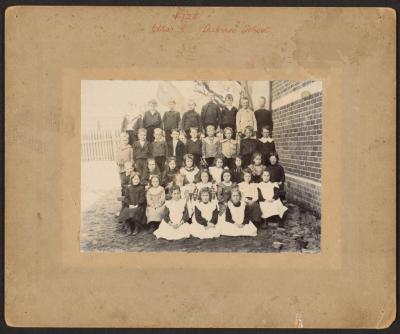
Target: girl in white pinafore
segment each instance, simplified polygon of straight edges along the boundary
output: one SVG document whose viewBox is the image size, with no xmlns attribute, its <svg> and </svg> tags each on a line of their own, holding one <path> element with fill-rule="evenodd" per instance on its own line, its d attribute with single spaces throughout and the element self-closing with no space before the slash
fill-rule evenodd
<svg viewBox="0 0 400 334">
<path fill-rule="evenodd" d="M 158 229 L 154 233 L 157 239 L 161 238 L 169 240 L 177 240 L 186 238 L 190 237 L 190 226 L 187 222 L 189 218 L 188 212 L 185 199 L 181 198 L 181 189 L 177 186 L 172 186 L 170 190 L 173 198 L 165 203 L 165 209 L 164 218 L 161 223 Z"/>
<path fill-rule="evenodd" d="M 257 235 L 257 229 L 255 225 L 250 221 L 250 210 L 244 201 L 241 200 L 241 192 L 237 189 L 233 189 L 231 195 L 231 199 L 228 203 L 225 210 L 224 215 L 221 216 L 218 223 L 218 227 L 220 231 L 221 235 L 232 236 L 253 236 L 253 237 Z"/>
<path fill-rule="evenodd" d="M 218 219 L 218 212 L 217 201 L 211 201 L 211 190 L 207 188 L 202 188 L 199 193 L 199 200 L 195 202 L 194 210 L 194 214 L 192 219 L 191 230 L 191 235 L 201 239 L 205 239 L 216 238 L 220 236 L 219 230 L 216 226 Z"/>
<path fill-rule="evenodd" d="M 279 184 L 270 182 L 270 175 L 268 171 L 263 171 L 262 176 L 262 182 L 258 183 L 259 195 L 259 202 L 263 219 L 273 216 L 278 215 L 281 219 L 288 208 L 284 206 L 279 198 L 277 191 L 279 190 Z"/>
</svg>

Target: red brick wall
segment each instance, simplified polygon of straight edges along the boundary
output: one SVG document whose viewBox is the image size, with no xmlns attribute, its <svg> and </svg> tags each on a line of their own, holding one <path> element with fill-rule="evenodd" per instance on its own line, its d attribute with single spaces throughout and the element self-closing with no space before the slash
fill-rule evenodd
<svg viewBox="0 0 400 334">
<path fill-rule="evenodd" d="M 289 93 L 299 89 L 315 81 L 310 80 L 306 81 L 297 81 L 282 80 L 278 81 L 273 81 L 271 82 L 272 88 L 272 100 L 276 100 L 281 97 Z"/>
<path fill-rule="evenodd" d="M 287 193 L 288 199 L 301 204 L 319 213 L 320 213 L 320 191 L 321 169 L 322 145 L 322 92 L 317 92 L 309 96 L 292 101 L 273 110 L 274 129 L 273 135 L 279 155 L 281 163 L 288 175 L 287 186 Z M 304 82 L 272 81 L 272 102 L 273 102 L 297 89 L 304 87 L 305 91 L 310 81 Z"/>
</svg>

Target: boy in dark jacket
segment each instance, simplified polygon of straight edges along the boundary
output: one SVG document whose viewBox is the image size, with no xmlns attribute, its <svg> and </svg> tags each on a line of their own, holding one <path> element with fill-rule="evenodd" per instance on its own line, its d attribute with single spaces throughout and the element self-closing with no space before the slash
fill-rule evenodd
<svg viewBox="0 0 400 334">
<path fill-rule="evenodd" d="M 196 103 L 192 100 L 190 100 L 188 104 L 189 110 L 184 113 L 182 118 L 181 125 L 181 130 L 185 132 L 187 138 L 190 138 L 190 129 L 192 128 L 196 128 L 201 131 L 201 119 L 199 114 L 195 111 Z"/>
<path fill-rule="evenodd" d="M 232 138 L 236 139 L 236 115 L 238 111 L 238 109 L 232 105 L 233 103 L 233 97 L 231 94 L 227 94 L 225 98 L 225 106 L 221 109 L 220 122 L 220 127 L 223 131 L 227 126 L 231 128 L 233 132 Z"/>
<path fill-rule="evenodd" d="M 139 140 L 134 143 L 133 148 L 133 160 L 135 163 L 135 167 L 137 172 L 138 171 L 141 175 L 147 166 L 147 159 L 151 157 L 151 145 L 146 139 L 146 133 L 147 135 L 146 129 L 142 128 L 138 130 L 138 136 Z"/>
<path fill-rule="evenodd" d="M 266 102 L 266 98 L 264 97 L 260 97 L 259 99 L 258 106 L 259 104 L 259 109 L 254 112 L 257 123 L 257 138 L 260 138 L 262 134 L 262 130 L 264 127 L 268 127 L 272 133 L 273 128 L 272 111 L 265 108 Z"/>
<path fill-rule="evenodd" d="M 206 129 L 208 125 L 213 125 L 215 129 L 217 129 L 219 125 L 220 121 L 220 117 L 221 111 L 219 107 L 215 102 L 214 100 L 215 96 L 213 93 L 209 93 L 209 102 L 205 104 L 202 108 L 201 115 L 201 121 L 204 133 L 206 132 Z"/>
<path fill-rule="evenodd" d="M 245 128 L 245 138 L 240 141 L 240 154 L 242 157 L 242 164 L 244 169 L 251 164 L 252 156 L 255 151 L 256 151 L 257 147 L 257 140 L 254 138 L 252 138 L 253 132 L 253 130 L 251 126 L 249 126 Z"/>
<path fill-rule="evenodd" d="M 168 142 L 167 143 L 167 157 L 173 157 L 176 159 L 176 163 L 178 168 L 182 167 L 183 155 L 184 157 L 185 150 L 185 146 L 183 142 L 179 140 L 179 130 L 176 128 L 172 130 L 171 134 L 172 140 Z"/>
<path fill-rule="evenodd" d="M 181 117 L 179 112 L 175 110 L 176 104 L 175 100 L 171 99 L 168 103 L 169 107 L 169 111 L 165 112 L 163 116 L 163 123 L 165 135 L 165 140 L 169 143 L 172 139 L 171 134 L 173 129 L 174 129 L 178 128 L 181 120 Z"/>
<path fill-rule="evenodd" d="M 149 110 L 145 112 L 144 117 L 143 115 L 142 125 L 147 131 L 147 139 L 150 143 L 154 141 L 154 129 L 157 128 L 162 128 L 162 121 L 160 113 L 156 110 L 157 106 L 157 101 L 153 99 L 151 100 L 150 100 L 148 104 L 149 106 Z"/>
</svg>

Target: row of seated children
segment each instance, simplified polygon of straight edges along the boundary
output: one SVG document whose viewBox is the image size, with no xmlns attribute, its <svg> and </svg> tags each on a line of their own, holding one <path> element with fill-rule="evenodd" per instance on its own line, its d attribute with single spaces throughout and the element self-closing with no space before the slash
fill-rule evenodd
<svg viewBox="0 0 400 334">
<path fill-rule="evenodd" d="M 200 169 L 194 165 L 193 155 L 187 154 L 184 160 L 184 166 L 178 169 L 174 158 L 169 159 L 167 172 L 162 175 L 151 171 L 148 179 L 142 178 L 137 171 L 131 171 L 130 177 L 130 184 L 126 186 L 123 207 L 118 219 L 126 224 L 128 233 L 136 234 L 144 227 L 148 227 L 151 232 L 156 231 L 156 236 L 171 239 L 178 238 L 180 232 L 186 235 L 189 230 L 182 224 L 173 226 L 176 236 L 165 235 L 161 232 L 168 228 L 165 224 L 172 225 L 169 211 L 175 203 L 179 209 L 182 205 L 182 201 L 178 203 L 169 201 L 178 199 L 174 192 L 179 190 L 179 194 L 185 203 L 184 209 L 181 220 L 185 223 L 190 223 L 190 235 L 201 238 L 216 237 L 227 232 L 220 227 L 224 226 L 232 231 L 231 222 L 240 220 L 239 224 L 251 222 L 262 228 L 266 228 L 266 219 L 270 217 L 279 217 L 279 222 L 286 210 L 279 197 L 281 188 L 279 182 L 270 182 L 271 173 L 263 166 L 261 173 L 256 169 L 249 168 L 242 170 L 237 183 L 233 179 L 235 173 L 227 168 L 223 169 L 223 157 L 216 157 L 214 166 L 208 169 Z M 237 235 L 254 235 L 246 229 L 236 231 Z M 261 158 L 261 154 L 254 154 L 254 165 Z M 240 193 L 239 199 L 231 194 L 238 189 Z M 148 169 L 154 170 L 154 166 L 150 159 Z M 242 220 L 237 218 L 243 214 L 245 218 Z M 240 162 L 240 156 L 234 160 Z M 203 192 L 206 188 L 208 196 Z M 161 225 L 159 230 L 158 225 L 163 221 Z M 243 209 L 238 210 L 238 205 Z M 176 217 L 174 212 L 174 218 L 175 224 Z M 239 215 L 240 210 L 244 211 Z M 182 229 L 177 228 L 182 225 Z"/>
<path fill-rule="evenodd" d="M 258 139 L 252 138 L 253 132 L 251 127 L 246 128 L 245 133 L 245 138 L 238 142 L 232 138 L 233 132 L 232 128 L 228 127 L 224 128 L 224 137 L 220 138 L 216 137 L 215 129 L 213 125 L 207 126 L 207 137 L 199 139 L 197 128 L 191 128 L 190 133 L 191 138 L 184 143 L 179 139 L 180 133 L 178 129 L 173 129 L 171 133 L 172 137 L 172 141 L 166 142 L 163 135 L 163 131 L 158 128 L 154 129 L 154 135 L 155 139 L 153 143 L 149 143 L 146 139 L 146 129 L 139 129 L 139 140 L 134 143 L 133 147 L 129 145 L 127 134 L 121 134 L 121 142 L 117 154 L 117 162 L 121 178 L 121 182 L 124 182 L 125 174 L 124 166 L 126 162 L 135 162 L 136 170 L 144 175 L 149 158 L 154 158 L 159 171 L 163 172 L 167 158 L 174 157 L 178 168 L 183 165 L 183 158 L 184 154 L 192 154 L 194 158 L 194 165 L 198 167 L 210 167 L 214 165 L 214 161 L 217 156 L 223 156 L 223 165 L 233 169 L 235 166 L 235 158 L 239 153 L 242 157 L 242 168 L 245 168 L 251 164 L 252 156 L 255 152 L 261 153 L 261 163 L 267 166 L 270 165 L 269 155 L 276 152 L 275 144 L 271 136 L 268 128 L 262 128 L 262 137 Z"/>
</svg>

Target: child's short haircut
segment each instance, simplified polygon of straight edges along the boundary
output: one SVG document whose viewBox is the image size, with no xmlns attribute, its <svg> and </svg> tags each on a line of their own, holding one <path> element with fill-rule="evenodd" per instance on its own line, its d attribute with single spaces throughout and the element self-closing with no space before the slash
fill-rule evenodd
<svg viewBox="0 0 400 334">
<path fill-rule="evenodd" d="M 248 101 L 250 100 L 246 97 L 242 97 L 241 100 L 244 101 Z"/>
<path fill-rule="evenodd" d="M 190 132 L 195 131 L 197 132 L 198 130 L 198 128 L 196 127 L 190 127 Z"/>
<path fill-rule="evenodd" d="M 226 128 L 222 131 L 225 133 L 229 131 L 229 132 L 233 133 L 233 129 L 230 127 L 224 127 Z"/>
<path fill-rule="evenodd" d="M 189 103 L 193 103 L 195 107 L 197 105 L 195 101 L 193 99 L 189 99 L 188 102 Z"/>
<path fill-rule="evenodd" d="M 238 159 L 242 160 L 242 156 L 238 154 L 236 154 L 231 157 L 236 160 L 237 159 Z"/>
<path fill-rule="evenodd" d="M 252 156 L 252 160 L 253 160 L 257 157 L 258 157 L 262 158 L 262 154 L 259 152 L 254 152 Z"/>
<path fill-rule="evenodd" d="M 157 106 L 157 101 L 154 99 L 150 99 L 152 100 L 149 100 L 148 104 L 151 104 Z"/>
<path fill-rule="evenodd" d="M 151 162 L 155 162 L 155 158 L 151 157 L 147 159 L 147 163 Z"/>
<path fill-rule="evenodd" d="M 162 131 L 164 131 L 160 128 L 155 128 L 154 130 L 154 134 L 162 134 Z"/>
<path fill-rule="evenodd" d="M 233 102 L 233 95 L 231 94 L 226 94 L 225 99 L 226 100 L 232 100 Z"/>
<path fill-rule="evenodd" d="M 171 133 L 177 132 L 179 134 L 180 133 L 179 129 L 175 128 L 174 127 L 171 131 Z"/>
<path fill-rule="evenodd" d="M 260 99 L 264 99 L 262 100 L 266 101 L 266 98 L 264 96 L 260 96 Z"/>
<path fill-rule="evenodd" d="M 190 160 L 194 161 L 194 156 L 191 154 L 185 154 L 183 158 L 184 163 L 186 166 L 186 160 Z"/>
<path fill-rule="evenodd" d="M 212 128 L 214 130 L 215 130 L 215 126 L 211 124 L 209 124 L 206 128 L 206 130 L 208 130 Z"/>
<path fill-rule="evenodd" d="M 132 161 L 128 161 L 124 163 L 124 167 L 125 169 L 128 168 L 132 168 L 133 166 L 133 165 Z"/>
<path fill-rule="evenodd" d="M 266 130 L 270 131 L 271 129 L 269 125 L 264 125 L 263 127 L 262 125 L 262 130 Z"/>
<path fill-rule="evenodd" d="M 168 157 L 167 159 L 167 163 L 168 165 L 171 161 L 175 161 L 175 163 L 177 159 L 175 158 L 177 157 Z"/>
<path fill-rule="evenodd" d="M 146 134 L 147 134 L 147 130 L 144 128 L 139 128 L 138 133 L 139 134 L 143 133 Z"/>
<path fill-rule="evenodd" d="M 235 194 L 239 194 L 240 200 L 242 199 L 242 193 L 238 190 L 240 189 L 235 188 L 233 190 L 232 188 L 231 195 L 231 199 L 234 193 Z"/>
</svg>

